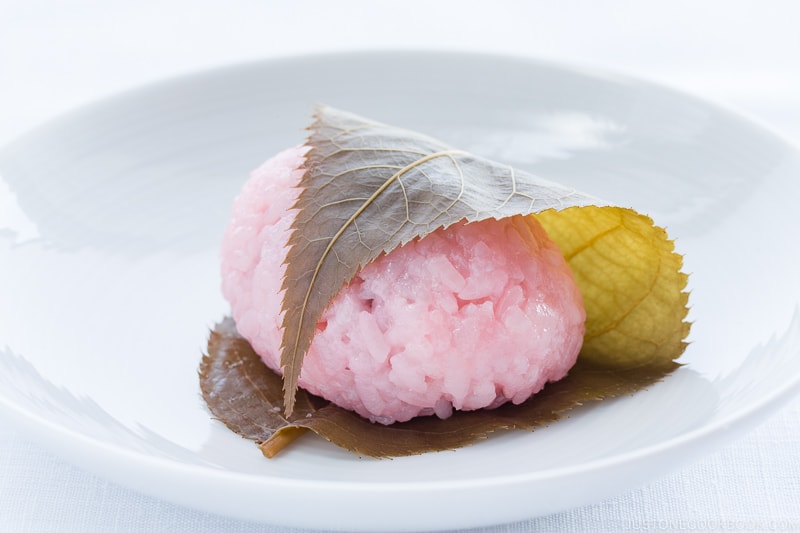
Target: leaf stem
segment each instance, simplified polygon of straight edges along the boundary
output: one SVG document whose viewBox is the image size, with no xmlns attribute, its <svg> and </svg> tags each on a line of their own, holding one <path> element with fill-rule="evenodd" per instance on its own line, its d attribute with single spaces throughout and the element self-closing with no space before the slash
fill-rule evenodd
<svg viewBox="0 0 800 533">
<path fill-rule="evenodd" d="M 272 458 L 282 450 L 308 431 L 307 428 L 291 426 L 287 426 L 278 430 L 269 438 L 258 446 L 261 451 L 266 458 Z"/>
</svg>

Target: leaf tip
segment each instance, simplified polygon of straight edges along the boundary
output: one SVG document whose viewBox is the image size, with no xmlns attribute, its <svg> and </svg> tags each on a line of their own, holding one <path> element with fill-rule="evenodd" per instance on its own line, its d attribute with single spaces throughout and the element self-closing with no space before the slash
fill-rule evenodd
<svg viewBox="0 0 800 533">
<path fill-rule="evenodd" d="M 286 379 L 286 373 L 284 373 L 283 387 L 284 393 L 284 416 L 288 418 L 292 415 L 294 409 L 297 386 L 297 379 Z"/>
</svg>

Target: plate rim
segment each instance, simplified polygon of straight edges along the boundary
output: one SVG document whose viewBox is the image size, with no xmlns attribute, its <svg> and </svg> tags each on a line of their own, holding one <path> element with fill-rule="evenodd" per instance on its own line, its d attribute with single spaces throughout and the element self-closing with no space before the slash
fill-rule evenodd
<svg viewBox="0 0 800 533">
<path fill-rule="evenodd" d="M 436 55 L 446 58 L 477 59 L 484 61 L 497 61 L 514 62 L 524 66 L 545 68 L 592 78 L 610 80 L 616 83 L 627 82 L 651 89 L 668 93 L 713 109 L 746 123 L 796 152 L 800 152 L 800 143 L 787 138 L 772 125 L 762 119 L 733 106 L 714 100 L 662 81 L 654 81 L 619 69 L 597 66 L 587 62 L 563 61 L 552 58 L 521 53 L 507 53 L 465 49 L 431 48 L 411 46 L 407 48 L 364 49 L 359 48 L 327 51 L 308 51 L 223 63 L 205 68 L 201 67 L 160 77 L 154 80 L 140 82 L 124 89 L 102 94 L 96 98 L 52 115 L 30 125 L 0 144 L 0 155 L 14 145 L 27 141 L 41 131 L 73 119 L 78 116 L 148 91 L 159 91 L 169 86 L 240 71 L 294 63 L 301 61 L 317 62 L 333 58 L 378 59 L 382 57 L 423 56 L 428 57 Z"/>
</svg>

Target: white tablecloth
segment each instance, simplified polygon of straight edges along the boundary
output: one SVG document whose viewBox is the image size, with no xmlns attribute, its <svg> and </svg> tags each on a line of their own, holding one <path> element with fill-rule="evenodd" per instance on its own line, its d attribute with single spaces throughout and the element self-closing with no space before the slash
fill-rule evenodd
<svg viewBox="0 0 800 533">
<path fill-rule="evenodd" d="M 402 2 L 304 1 L 269 4 L 264 0 L 135 2 L 0 0 L 0 145 L 57 113 L 119 91 L 169 76 L 237 62 L 305 52 L 375 48 L 437 48 L 511 53 L 615 70 L 665 83 L 732 107 L 764 123 L 796 143 L 800 143 L 800 4 L 787 1 L 685 1 L 649 2 L 620 1 L 512 2 L 407 1 Z M 522 523 L 479 530 L 488 532 L 661 530 L 800 531 L 800 400 L 795 400 L 749 435 L 677 473 L 595 505 Z M 206 514 L 147 497 L 89 474 L 58 459 L 0 419 L 0 531 L 132 532 L 137 531 L 289 531 L 284 529 Z"/>
</svg>

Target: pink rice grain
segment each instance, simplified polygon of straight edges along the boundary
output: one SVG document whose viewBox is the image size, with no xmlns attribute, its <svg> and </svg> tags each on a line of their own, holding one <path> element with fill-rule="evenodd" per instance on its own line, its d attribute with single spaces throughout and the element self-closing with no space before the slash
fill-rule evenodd
<svg viewBox="0 0 800 533">
<path fill-rule="evenodd" d="M 343 289 L 324 313 L 304 363 L 299 386 L 373 421 L 387 424 L 423 415 L 451 416 L 453 409 L 468 410 L 496 407 L 508 401 L 522 403 L 549 382 L 563 378 L 575 362 L 583 340 L 585 315 L 579 290 L 562 255 L 533 217 L 514 216 L 504 219 L 454 225 L 399 248 L 368 265 Z M 280 153 L 255 170 L 234 203 L 232 220 L 226 231 L 221 252 L 222 287 L 239 330 L 269 367 L 280 373 L 281 309 L 281 286 L 288 235 L 305 148 L 293 148 Z"/>
</svg>

